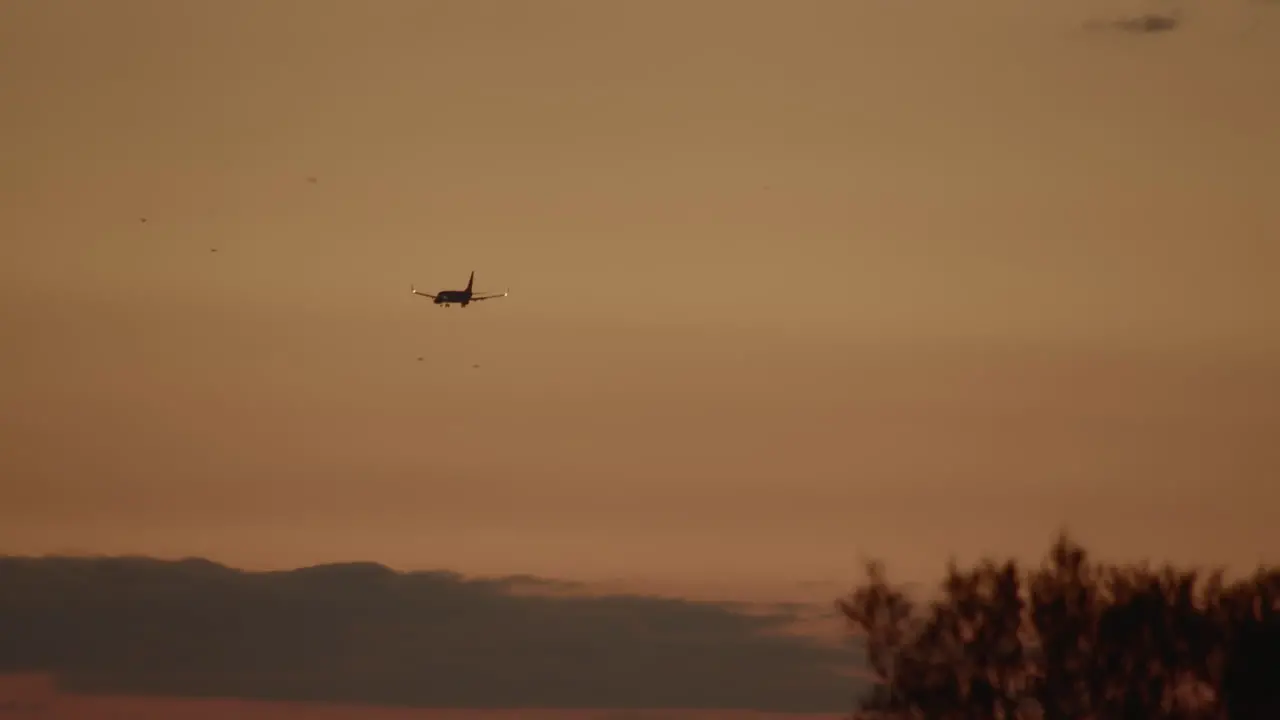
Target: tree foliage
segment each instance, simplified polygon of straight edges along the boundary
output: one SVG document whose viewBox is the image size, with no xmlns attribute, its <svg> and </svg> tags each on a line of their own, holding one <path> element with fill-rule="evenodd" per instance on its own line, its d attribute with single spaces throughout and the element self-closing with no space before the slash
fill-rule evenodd
<svg viewBox="0 0 1280 720">
<path fill-rule="evenodd" d="M 985 561 L 965 570 L 951 562 L 936 598 L 912 598 L 903 588 L 890 583 L 880 562 L 868 563 L 866 580 L 837 605 L 863 639 L 868 665 L 877 682 L 862 702 L 855 718 L 974 720 L 1041 718 L 1048 720 L 1173 720 L 1280 720 L 1280 569 L 1259 569 L 1251 577 L 1227 584 L 1222 571 L 1098 563 L 1063 533 L 1038 568 L 1024 570 L 1014 561 Z"/>
</svg>

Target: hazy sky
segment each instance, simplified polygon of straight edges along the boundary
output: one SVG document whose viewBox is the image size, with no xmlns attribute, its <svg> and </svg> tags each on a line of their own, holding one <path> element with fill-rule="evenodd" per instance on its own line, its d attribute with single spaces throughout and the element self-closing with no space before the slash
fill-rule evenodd
<svg viewBox="0 0 1280 720">
<path fill-rule="evenodd" d="M 803 594 L 800 582 L 852 580 L 860 552 L 880 555 L 910 575 L 939 570 L 949 553 L 1040 552 L 1064 523 L 1104 554 L 1243 564 L 1276 558 L 1280 411 L 1280 83 L 1280 6 L 1241 0 L 1181 4 L 1181 26 L 1158 35 L 1084 26 L 1141 9 L 1136 2 L 890 2 L 886 0 L 577 2 L 254 0 L 0 1 L 0 551 L 196 554 L 251 568 L 363 559 L 399 567 L 605 579 L 685 592 Z M 474 269 L 478 288 L 513 295 L 467 308 L 436 308 L 407 289 L 461 287 Z"/>
</svg>

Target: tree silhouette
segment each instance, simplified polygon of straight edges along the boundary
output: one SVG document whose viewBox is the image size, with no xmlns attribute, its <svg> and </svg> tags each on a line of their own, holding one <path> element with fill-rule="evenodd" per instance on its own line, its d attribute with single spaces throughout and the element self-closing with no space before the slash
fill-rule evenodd
<svg viewBox="0 0 1280 720">
<path fill-rule="evenodd" d="M 1023 571 L 1015 561 L 984 561 L 967 570 L 950 563 L 937 598 L 917 600 L 889 582 L 882 563 L 867 563 L 867 579 L 837 606 L 863 639 L 868 665 L 877 682 L 860 704 L 854 718 L 954 720 L 1012 720 L 1023 717 L 1050 720 L 1280 720 L 1280 569 L 1259 569 L 1252 577 L 1227 585 L 1220 570 L 1208 572 L 1142 565 L 1121 566 L 1097 563 L 1063 533 L 1038 568 Z"/>
</svg>

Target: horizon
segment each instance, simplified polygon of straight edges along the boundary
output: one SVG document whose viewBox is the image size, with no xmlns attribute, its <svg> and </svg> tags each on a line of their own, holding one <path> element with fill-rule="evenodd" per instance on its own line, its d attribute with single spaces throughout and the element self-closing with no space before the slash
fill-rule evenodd
<svg viewBox="0 0 1280 720">
<path fill-rule="evenodd" d="M 831 715 L 877 680 L 862 656 L 863 636 L 846 626 L 838 639 L 812 623 L 825 618 L 845 622 L 840 612 L 815 616 L 798 603 L 759 604 L 595 591 L 586 584 L 523 575 L 503 578 L 467 577 L 451 571 L 397 571 L 375 563 L 334 563 L 284 570 L 248 571 L 201 558 L 0 556 L 0 618 L 20 629 L 0 651 L 0 708 L 42 707 L 84 718 L 122 712 L 140 715 L 161 708 L 213 712 L 229 703 L 269 717 L 304 717 L 324 709 L 325 717 L 364 709 L 402 710 L 402 717 L 445 718 L 421 712 L 452 711 L 451 717 L 486 718 L 536 710 L 594 718 L 630 709 L 652 718 L 682 711 L 681 717 L 729 718 Z M 671 652 L 668 682 L 691 671 L 705 675 L 718 664 L 728 664 L 728 673 L 763 695 L 752 700 L 718 683 L 684 685 L 685 701 L 641 701 L 614 678 L 612 665 L 640 655 L 653 687 L 665 687 L 654 653 Z M 547 639 L 563 653 L 596 656 L 587 677 L 568 668 L 536 673 L 530 650 L 547 662 Z M 406 663 L 387 633 L 427 639 L 433 659 Z M 1150 577 L 1178 578 L 1188 567 L 1166 569 L 1132 561 L 1118 565 L 1151 573 Z M 1197 578 L 1194 592 L 1217 592 L 1222 587 L 1208 573 Z M 102 655 L 102 649 L 136 643 L 140 637 L 149 640 L 120 656 Z M 537 676 L 505 689 L 493 679 L 531 673 Z M 574 698 L 574 686 L 598 688 L 586 703 Z M 1229 592 L 1255 587 L 1253 578 L 1237 578 Z M 1045 567 L 1020 567 L 1019 576 L 1029 581 Z M 534 634 L 503 623 L 517 616 Z M 970 567 L 999 568 L 1005 557 Z M 1092 558 L 1095 568 L 1113 566 L 1110 560 Z M 346 654 L 362 658 L 352 666 Z"/>
<path fill-rule="evenodd" d="M 38 709 L 48 719 L 68 718 L 74 720 L 127 716 L 136 720 L 162 720 L 178 716 L 191 720 L 206 718 L 213 720 L 233 716 L 242 720 L 446 720 L 640 720 L 813 720 L 844 717 L 841 713 L 776 712 L 745 710 L 590 708 L 555 709 L 539 708 L 403 708 L 372 705 L 351 705 L 321 702 L 296 702 L 226 698 L 191 698 L 63 693 L 56 688 L 56 680 L 42 673 L 0 674 L 0 708 L 11 702 L 14 708 Z"/>
</svg>

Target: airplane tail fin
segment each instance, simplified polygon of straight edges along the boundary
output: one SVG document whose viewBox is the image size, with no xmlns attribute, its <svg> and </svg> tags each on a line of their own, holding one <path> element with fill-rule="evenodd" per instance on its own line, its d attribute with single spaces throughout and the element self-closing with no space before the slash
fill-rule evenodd
<svg viewBox="0 0 1280 720">
<path fill-rule="evenodd" d="M 466 287 L 466 292 L 471 293 L 473 288 L 474 276 L 475 272 L 472 270 L 468 283 Z"/>
</svg>

